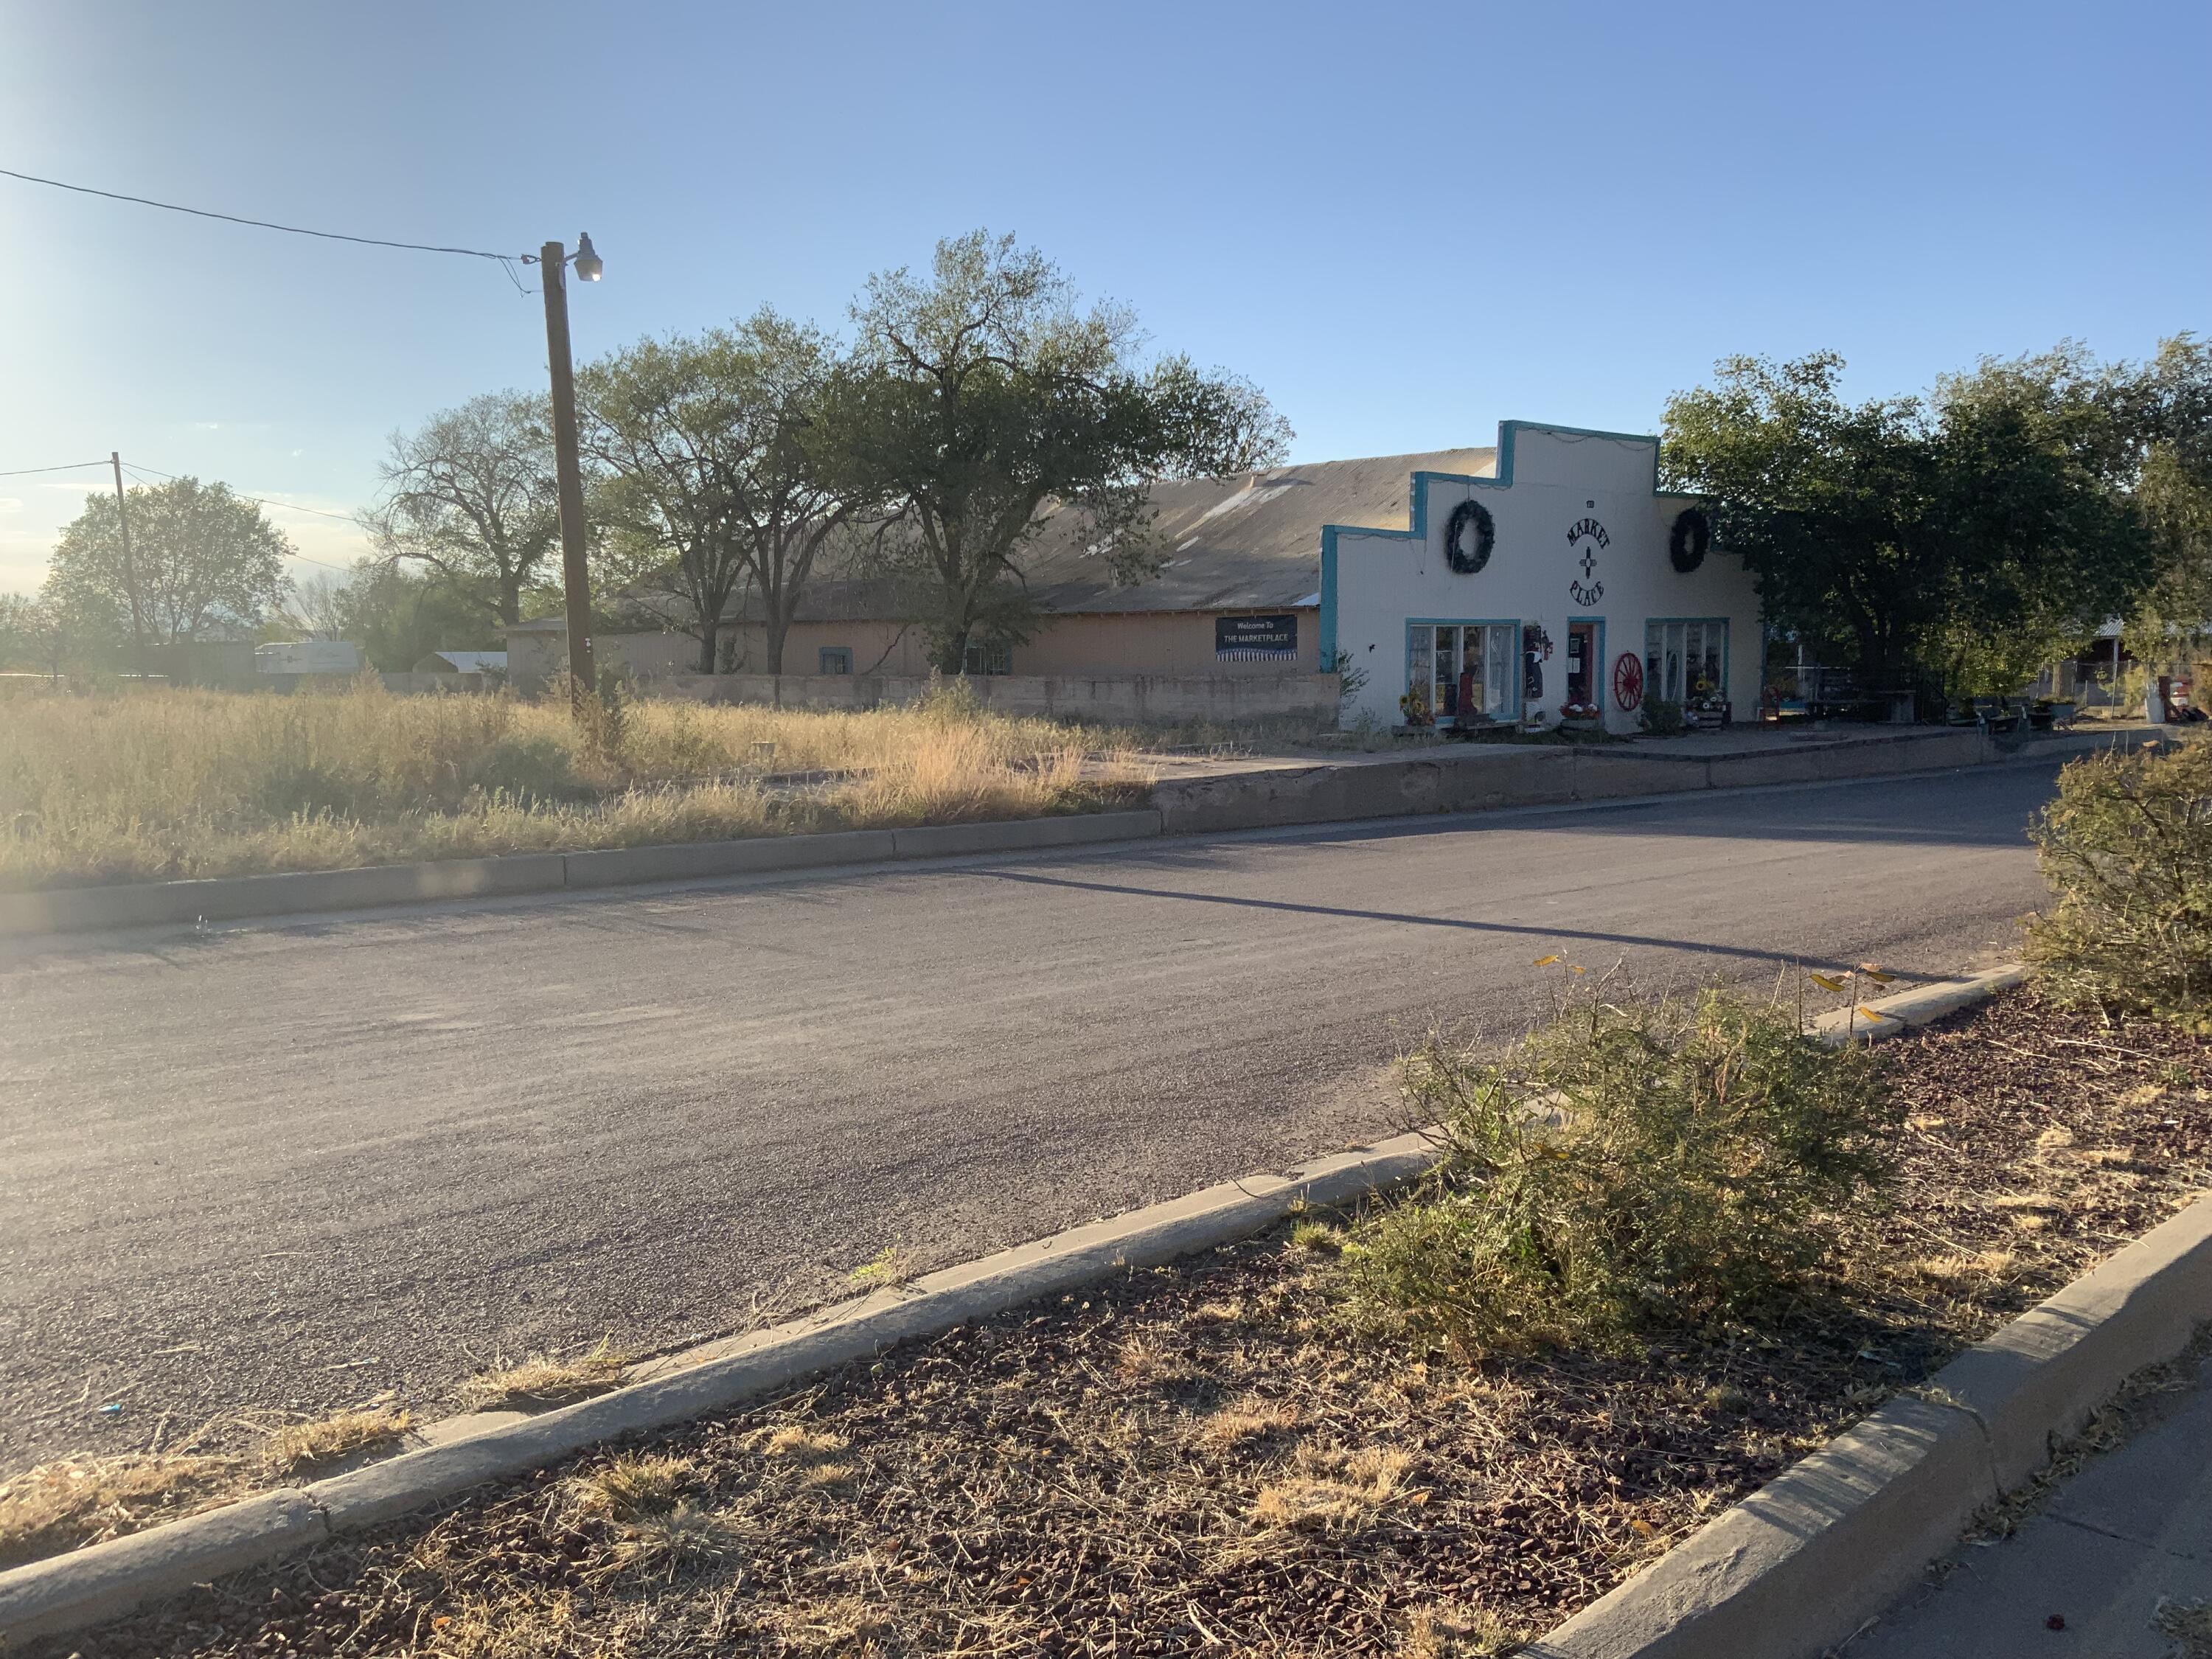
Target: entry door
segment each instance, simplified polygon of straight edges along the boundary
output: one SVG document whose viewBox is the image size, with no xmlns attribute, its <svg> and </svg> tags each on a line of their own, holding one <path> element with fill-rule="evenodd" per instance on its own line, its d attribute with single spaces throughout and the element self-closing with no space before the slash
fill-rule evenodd
<svg viewBox="0 0 2212 1659">
<path fill-rule="evenodd" d="M 1590 622 L 1573 622 L 1568 628 L 1565 697 L 1568 702 L 1579 705 L 1597 705 L 1600 701 L 1598 693 L 1596 623 Z"/>
</svg>

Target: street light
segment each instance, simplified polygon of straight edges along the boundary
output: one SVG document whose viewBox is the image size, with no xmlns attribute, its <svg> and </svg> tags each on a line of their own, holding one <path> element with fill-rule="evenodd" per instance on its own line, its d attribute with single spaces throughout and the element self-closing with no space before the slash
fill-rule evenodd
<svg viewBox="0 0 2212 1659">
<path fill-rule="evenodd" d="M 556 470 L 556 492 L 562 553 L 572 707 L 580 713 L 585 699 L 596 694 L 590 627 L 590 601 L 579 439 L 566 297 L 566 271 L 571 260 L 559 241 L 543 244 L 539 258 L 546 321 Z M 580 234 L 573 264 L 580 280 L 598 282 L 604 267 L 586 234 Z"/>
</svg>

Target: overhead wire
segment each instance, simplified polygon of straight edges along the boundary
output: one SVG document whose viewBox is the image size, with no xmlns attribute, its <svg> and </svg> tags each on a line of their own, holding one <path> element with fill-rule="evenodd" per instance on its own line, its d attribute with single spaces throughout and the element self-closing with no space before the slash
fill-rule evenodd
<svg viewBox="0 0 2212 1659">
<path fill-rule="evenodd" d="M 519 289 L 522 287 L 512 267 L 524 262 L 523 257 L 454 246 L 431 245 L 304 228 L 183 205 L 140 196 L 79 185 L 8 168 L 0 168 L 0 175 L 62 190 L 201 217 L 283 233 L 356 244 L 489 259 L 501 263 Z"/>
<path fill-rule="evenodd" d="M 355 516 L 233 491 L 236 498 L 279 510 L 307 513 L 346 522 L 365 529 Z M 151 483 L 148 473 L 158 478 L 173 481 L 179 476 L 133 463 L 123 463 L 123 470 L 144 483 Z M 288 557 L 349 574 L 350 568 L 295 552 Z"/>
<path fill-rule="evenodd" d="M 0 477 L 89 469 L 93 467 L 109 467 L 112 464 L 108 459 L 102 459 L 91 463 L 67 464 L 58 465 L 26 468 L 0 471 Z"/>
<path fill-rule="evenodd" d="M 496 262 L 520 294 L 526 296 L 538 291 L 524 286 L 517 268 L 537 262 L 532 255 L 516 256 L 454 246 L 432 245 L 309 228 L 191 207 L 132 194 L 111 191 L 0 167 L 0 175 L 62 190 L 196 216 L 289 234 L 362 245 L 482 258 Z M 240 498 L 273 508 L 312 514 L 361 526 L 356 516 L 246 495 Z M 0 471 L 0 477 L 70 471 L 113 464 L 105 461 Z M 179 475 L 125 463 L 122 469 L 145 482 L 144 472 L 171 480 Z M 295 553 L 289 556 L 342 572 L 347 568 Z"/>
</svg>

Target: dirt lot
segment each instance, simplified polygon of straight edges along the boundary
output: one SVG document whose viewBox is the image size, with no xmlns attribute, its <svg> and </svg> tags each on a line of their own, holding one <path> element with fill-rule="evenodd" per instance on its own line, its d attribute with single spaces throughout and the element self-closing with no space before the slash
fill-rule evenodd
<svg viewBox="0 0 2212 1659">
<path fill-rule="evenodd" d="M 1334 1317 L 1328 1253 L 1277 1234 L 956 1332 L 730 1416 L 569 1465 L 189 1596 L 150 1616 L 32 1651 L 54 1655 L 430 1654 L 493 1659 L 626 1654 L 1486 1654 L 1549 1627 L 1893 1393 L 2167 1216 L 2212 1182 L 2212 1043 L 2149 1025 L 2109 1026 L 2015 993 L 1886 1050 L 1910 1110 L 1895 1204 L 1788 1314 L 1768 1324 L 1662 1340 L 1632 1354 L 1487 1361 L 1346 1340 Z"/>
</svg>

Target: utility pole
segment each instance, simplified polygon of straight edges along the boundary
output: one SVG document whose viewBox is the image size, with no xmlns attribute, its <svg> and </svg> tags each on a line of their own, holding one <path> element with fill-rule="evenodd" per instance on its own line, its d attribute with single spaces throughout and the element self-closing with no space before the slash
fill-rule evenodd
<svg viewBox="0 0 2212 1659">
<path fill-rule="evenodd" d="M 556 469 L 558 519 L 562 547 L 565 603 L 573 705 L 580 711 L 584 699 L 597 695 L 590 629 L 591 613 L 579 439 L 566 295 L 567 256 L 562 242 L 547 241 L 540 251 L 540 276 L 545 313 Z M 579 258 L 589 248 L 588 238 L 580 238 Z"/>
<path fill-rule="evenodd" d="M 123 569 L 131 619 L 134 667 L 143 689 L 146 676 L 145 652 L 141 606 L 136 576 L 128 520 L 127 501 L 118 452 L 111 452 L 118 505 Z"/>
</svg>

